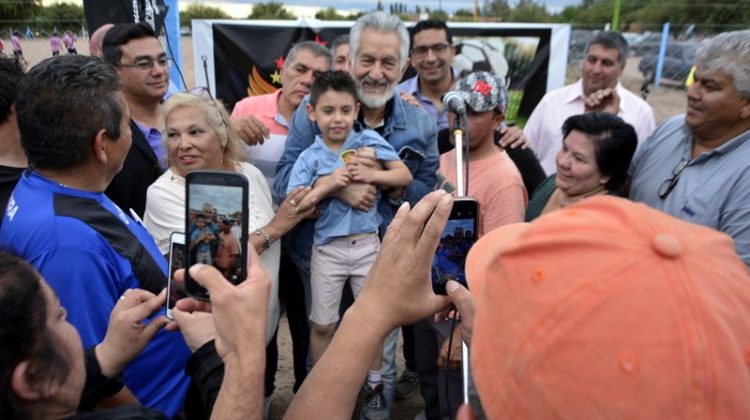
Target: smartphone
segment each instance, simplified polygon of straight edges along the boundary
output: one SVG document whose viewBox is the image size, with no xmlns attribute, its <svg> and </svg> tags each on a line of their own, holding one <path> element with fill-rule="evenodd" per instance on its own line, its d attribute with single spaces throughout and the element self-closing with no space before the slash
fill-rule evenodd
<svg viewBox="0 0 750 420">
<path fill-rule="evenodd" d="M 188 174 L 186 181 L 186 195 L 185 240 L 187 245 L 186 256 L 186 268 L 198 263 L 212 265 L 232 283 L 237 284 L 247 277 L 248 211 L 248 180 L 243 174 L 221 171 L 196 171 Z M 185 281 L 185 289 L 190 296 L 206 300 L 210 298 L 207 291 L 188 275 L 186 270 Z"/>
<path fill-rule="evenodd" d="M 185 267 L 185 253 L 186 249 L 184 233 L 172 232 L 170 240 L 169 252 L 167 256 L 168 259 L 169 273 L 167 288 L 166 307 L 166 315 L 168 319 L 173 320 L 171 310 L 177 301 L 187 296 L 185 289 L 184 282 L 179 282 L 174 279 L 174 274 L 176 270 Z"/>
<path fill-rule="evenodd" d="M 446 295 L 445 286 L 448 280 L 455 280 L 468 288 L 465 273 L 465 261 L 469 250 L 477 238 L 477 233 L 479 209 L 479 204 L 476 199 L 469 197 L 461 197 L 455 199 L 449 219 L 441 236 L 440 241 L 432 262 L 432 287 L 435 294 Z"/>
</svg>

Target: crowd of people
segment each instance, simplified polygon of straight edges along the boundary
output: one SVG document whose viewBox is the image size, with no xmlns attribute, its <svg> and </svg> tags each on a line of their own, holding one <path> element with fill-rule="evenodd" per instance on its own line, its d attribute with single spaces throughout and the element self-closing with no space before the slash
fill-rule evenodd
<svg viewBox="0 0 750 420">
<path fill-rule="evenodd" d="M 0 58 L 0 252 L 0 418 L 264 418 L 273 395 L 278 355 L 276 340 L 281 309 L 286 307 L 292 338 L 296 395 L 285 413 L 288 418 L 351 418 L 356 409 L 363 419 L 390 419 L 393 401 L 419 390 L 425 402 L 423 418 L 674 417 L 749 418 L 750 271 L 750 31 L 727 32 L 705 42 L 696 58 L 695 83 L 687 89 L 688 110 L 656 126 L 651 107 L 618 83 L 628 55 L 627 41 L 617 33 L 603 32 L 590 39 L 579 82 L 545 94 L 523 129 L 503 124 L 509 97 L 503 79 L 487 72 L 460 73 L 452 67 L 455 52 L 449 26 L 439 20 L 420 21 L 408 31 L 398 17 L 375 12 L 364 15 L 328 49 L 313 41 L 294 44 L 285 57 L 281 90 L 237 102 L 230 113 L 205 88 L 169 95 L 168 57 L 153 30 L 145 23 L 106 25 L 92 33 L 91 56 L 54 54 L 24 73 L 17 59 Z M 249 185 L 247 221 L 213 203 L 186 203 L 185 177 L 197 170 L 219 170 L 244 175 Z M 467 177 L 458 172 L 453 130 L 458 116 L 443 107 L 441 97 L 451 90 L 465 102 Z M 209 292 L 210 302 L 187 297 L 176 302 L 169 320 L 163 315 L 168 280 L 183 281 L 186 271 Z M 476 223 L 448 222 L 458 181 L 469 179 L 463 192 L 480 203 Z M 186 250 L 198 264 L 168 273 L 170 236 L 186 229 Z M 247 279 L 231 283 L 242 237 L 248 237 Z M 463 384 L 461 342 L 470 346 L 470 383 Z M 398 376 L 396 358 L 400 328 L 406 369 Z M 447 297 L 432 292 L 433 276 L 444 286 Z M 417 74 L 401 81 L 409 64 Z M 463 404 L 464 384 L 469 390 L 469 404 Z"/>
</svg>

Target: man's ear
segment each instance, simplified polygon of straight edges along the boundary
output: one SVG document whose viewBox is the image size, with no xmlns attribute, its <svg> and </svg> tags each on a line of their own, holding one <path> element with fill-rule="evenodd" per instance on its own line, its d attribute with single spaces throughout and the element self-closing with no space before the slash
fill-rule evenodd
<svg viewBox="0 0 750 420">
<path fill-rule="evenodd" d="M 742 119 L 746 119 L 750 118 L 750 99 L 744 99 L 745 103 L 740 109 L 740 116 Z"/>
<path fill-rule="evenodd" d="M 42 399 L 42 393 L 26 380 L 29 364 L 28 359 L 17 364 L 12 373 L 11 384 L 12 392 L 22 399 L 28 401 L 34 401 Z"/>
<path fill-rule="evenodd" d="M 495 127 L 499 127 L 504 121 L 505 120 L 505 116 L 504 113 L 498 112 L 496 112 L 495 115 L 494 119 Z"/>
<path fill-rule="evenodd" d="M 316 116 L 315 111 L 313 106 L 308 102 L 306 106 L 306 109 L 309 120 L 313 122 L 316 122 Z"/>
<path fill-rule="evenodd" d="M 354 114 L 356 118 L 357 116 L 358 118 L 360 110 L 361 106 L 359 101 L 357 100 L 356 104 L 355 105 L 355 110 Z"/>
<path fill-rule="evenodd" d="M 107 163 L 108 157 L 106 153 L 106 145 L 110 140 L 106 133 L 106 129 L 100 129 L 97 134 L 94 140 L 94 154 L 97 160 L 103 163 Z"/>
</svg>

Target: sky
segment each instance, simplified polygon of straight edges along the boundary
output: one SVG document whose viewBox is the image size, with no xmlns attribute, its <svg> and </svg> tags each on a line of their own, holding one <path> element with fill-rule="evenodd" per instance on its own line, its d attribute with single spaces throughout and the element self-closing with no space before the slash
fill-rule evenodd
<svg viewBox="0 0 750 420">
<path fill-rule="evenodd" d="M 286 0 L 281 2 L 288 6 L 304 6 L 318 8 L 331 6 L 341 11 L 350 10 L 363 10 L 367 11 L 372 10 L 376 7 L 378 0 L 361 0 L 357 1 L 347 0 L 326 0 Z M 440 8 L 450 13 L 454 12 L 459 9 L 473 10 L 474 0 L 380 0 L 386 9 L 390 3 L 403 2 L 410 10 L 416 5 L 422 5 L 434 10 Z M 226 0 L 218 2 L 199 0 L 180 0 L 180 8 L 185 7 L 191 3 L 197 3 L 218 6 L 234 17 L 245 17 L 250 13 L 251 5 L 262 0 Z M 579 4 L 581 0 L 540 0 L 540 3 L 545 4 L 550 12 L 555 13 L 562 10 L 565 6 Z M 485 0 L 477 0 L 480 8 Z M 515 4 L 515 0 L 510 0 L 511 4 Z"/>
<path fill-rule="evenodd" d="M 375 9 L 378 0 L 290 0 L 279 0 L 296 15 L 312 17 L 320 7 L 334 7 L 341 12 L 350 11 L 367 11 Z M 179 8 L 183 9 L 192 3 L 214 6 L 222 9 L 234 18 L 243 18 L 251 13 L 253 3 L 264 2 L 271 0 L 227 0 L 217 1 L 195 0 L 179 0 Z M 441 8 L 451 14 L 459 9 L 473 10 L 474 0 L 381 0 L 386 10 L 389 4 L 400 2 L 406 4 L 410 11 L 416 5 L 422 5 L 434 10 Z M 560 11 L 566 6 L 580 4 L 582 0 L 536 0 L 547 6 L 548 11 L 555 13 Z M 64 2 L 71 2 L 82 5 L 82 0 L 43 0 L 44 4 Z M 477 0 L 480 7 L 484 4 L 484 0 Z M 510 4 L 515 4 L 517 0 L 510 0 Z"/>
</svg>

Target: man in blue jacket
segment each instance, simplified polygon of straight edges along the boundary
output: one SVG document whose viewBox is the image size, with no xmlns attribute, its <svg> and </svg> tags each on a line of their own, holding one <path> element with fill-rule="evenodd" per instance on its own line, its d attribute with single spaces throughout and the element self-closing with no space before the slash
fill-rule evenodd
<svg viewBox="0 0 750 420">
<path fill-rule="evenodd" d="M 30 169 L 24 172 L 9 200 L 0 231 L 0 246 L 31 262 L 55 291 L 67 312 L 68 319 L 79 331 L 84 347 L 89 347 L 102 341 L 106 332 L 110 313 L 128 289 L 141 288 L 158 294 L 166 285 L 166 264 L 153 239 L 142 225 L 127 215 L 102 192 L 120 170 L 131 146 L 130 113 L 115 69 L 97 58 L 79 55 L 66 55 L 45 60 L 35 66 L 19 84 L 16 106 L 22 146 L 27 156 Z M 157 409 L 172 417 L 180 410 L 188 385 L 184 369 L 190 353 L 180 333 L 161 331 L 123 373 L 126 385 L 144 405 Z"/>
<path fill-rule="evenodd" d="M 433 189 L 439 164 L 437 144 L 437 127 L 433 119 L 423 110 L 403 101 L 394 93 L 408 63 L 409 33 L 397 17 L 374 11 L 358 19 L 350 31 L 350 51 L 351 73 L 356 83 L 361 104 L 359 117 L 354 126 L 355 131 L 367 128 L 375 130 L 389 142 L 412 173 L 413 181 L 407 188 L 383 192 L 378 203 L 375 203 L 375 186 L 355 183 L 340 191 L 336 197 L 354 208 L 365 210 L 376 205 L 383 219 L 381 234 L 390 222 L 397 208 L 406 200 L 412 205 Z M 316 124 L 307 118 L 308 99 L 304 99 L 294 114 L 284 152 L 279 162 L 274 185 L 275 196 L 285 196 L 292 168 L 300 153 L 312 144 L 319 130 Z M 397 330 L 385 341 L 383 367 L 384 395 L 369 396 L 363 413 L 366 418 L 387 418 L 390 410 L 396 376 L 395 355 Z M 309 292 L 309 266 L 313 240 L 314 222 L 301 223 L 289 236 L 289 253 L 308 282 L 307 287 Z M 364 164 L 377 164 L 364 158 L 354 157 Z"/>
</svg>

